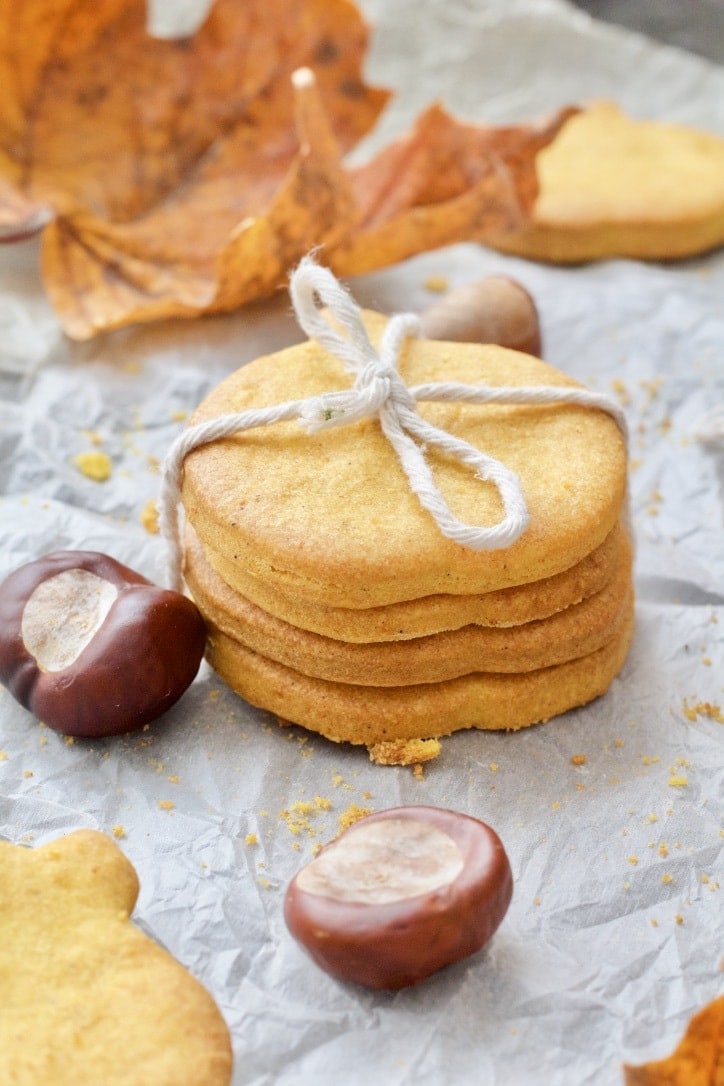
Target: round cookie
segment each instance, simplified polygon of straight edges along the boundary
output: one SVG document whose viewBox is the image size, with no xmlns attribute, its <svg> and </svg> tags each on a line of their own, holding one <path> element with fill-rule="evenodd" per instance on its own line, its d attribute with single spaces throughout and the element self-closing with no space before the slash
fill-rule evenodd
<svg viewBox="0 0 724 1086">
<path fill-rule="evenodd" d="M 198 552 L 187 564 L 187 578 L 193 597 L 206 618 L 211 635 L 221 632 L 257 653 L 313 677 L 339 683 L 390 687 L 439 682 L 477 671 L 515 673 L 534 671 L 589 654 L 610 640 L 621 621 L 631 596 L 631 551 L 623 552 L 614 576 L 604 589 L 578 604 L 556 613 L 549 618 L 505 629 L 473 625 L 420 638 L 363 644 L 328 638 L 299 629 L 272 616 L 227 587 Z"/>
<path fill-rule="evenodd" d="M 510 627 L 546 618 L 593 595 L 608 584 L 630 543 L 622 525 L 618 523 L 596 550 L 574 566 L 548 578 L 487 593 L 467 596 L 434 595 L 371 608 L 337 608 L 286 595 L 208 547 L 204 549 L 190 525 L 186 525 L 185 538 L 186 570 L 207 562 L 228 587 L 270 614 L 300 629 L 349 642 L 393 641 L 425 636 L 474 624 L 497 627 Z"/>
<path fill-rule="evenodd" d="M 724 138 L 680 125 L 634 120 L 624 115 L 612 102 L 600 102 L 572 116 L 535 161 L 540 188 L 529 224 L 493 240 L 491 247 L 535 260 L 565 264 L 615 257 L 661 260 L 679 259 L 704 252 L 724 244 Z"/>
<path fill-rule="evenodd" d="M 443 536 L 431 516 L 421 507 L 375 418 L 309 434 L 293 421 L 262 427 L 200 447 L 186 457 L 182 497 L 188 519 L 205 545 L 282 592 L 334 607 L 372 607 L 433 594 L 468 594 L 488 592 L 549 577 L 575 565 L 599 546 L 620 518 L 626 479 L 626 446 L 614 419 L 603 411 L 572 405 L 478 405 L 434 403 L 418 407 L 428 421 L 486 451 L 518 475 L 530 514 L 530 524 L 515 544 L 501 550 L 475 551 Z M 221 383 L 203 402 L 191 422 L 348 388 L 351 380 L 340 361 L 311 341 L 248 364 Z M 408 386 L 442 380 L 494 386 L 580 386 L 570 378 L 533 357 L 495 346 L 408 341 L 401 352 L 400 371 Z M 432 449 L 427 452 L 436 482 L 454 513 L 467 523 L 489 526 L 499 523 L 503 510 L 496 488 Z M 384 318 L 370 313 L 365 316 L 373 337 L 384 327 Z"/>
<path fill-rule="evenodd" d="M 633 633 L 633 600 L 612 640 L 592 654 L 552 667 L 522 674 L 476 673 L 443 682 L 390 688 L 356 686 L 311 678 L 250 651 L 222 633 L 213 633 L 209 640 L 207 657 L 212 667 L 233 689 L 253 705 L 272 712 L 285 721 L 299 724 L 334 741 L 372 746 L 395 740 L 438 738 L 466 728 L 514 730 L 547 720 L 603 695 L 624 664 Z"/>
</svg>

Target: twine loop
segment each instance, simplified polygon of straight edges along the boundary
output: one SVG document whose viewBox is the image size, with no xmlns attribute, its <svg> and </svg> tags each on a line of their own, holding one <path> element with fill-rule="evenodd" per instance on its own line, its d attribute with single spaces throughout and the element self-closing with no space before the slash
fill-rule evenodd
<svg viewBox="0 0 724 1086">
<path fill-rule="evenodd" d="M 417 411 L 418 401 L 486 403 L 557 404 L 570 403 L 602 410 L 613 416 L 626 440 L 627 428 L 623 410 L 609 397 L 580 388 L 548 386 L 500 387 L 443 382 L 407 387 L 398 371 L 398 359 L 407 339 L 422 336 L 420 320 L 415 314 L 397 314 L 389 319 L 377 351 L 368 337 L 358 305 L 329 270 L 306 256 L 291 276 L 290 293 L 298 322 L 309 338 L 334 355 L 355 378 L 351 388 L 265 408 L 220 416 L 185 430 L 172 446 L 163 465 L 159 507 L 159 528 L 169 547 L 170 582 L 175 589 L 182 585 L 182 552 L 179 523 L 179 507 L 185 455 L 201 445 L 257 427 L 295 419 L 310 433 L 376 416 L 420 504 L 431 514 L 443 536 L 474 550 L 492 550 L 511 546 L 526 531 L 529 515 L 518 476 L 494 457 L 424 420 Z M 436 484 L 424 453 L 431 445 L 472 470 L 476 478 L 494 484 L 502 501 L 504 515 L 496 525 L 484 526 L 467 524 L 455 517 Z M 323 305 L 330 317 L 320 311 Z"/>
</svg>

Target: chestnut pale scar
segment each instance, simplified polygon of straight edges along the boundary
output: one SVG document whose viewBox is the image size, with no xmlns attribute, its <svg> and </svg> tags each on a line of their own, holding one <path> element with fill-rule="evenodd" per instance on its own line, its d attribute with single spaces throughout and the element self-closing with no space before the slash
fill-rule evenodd
<svg viewBox="0 0 724 1086">
<path fill-rule="evenodd" d="M 85 569 L 69 569 L 55 575 L 37 585 L 24 607 L 21 627 L 23 640 L 27 649 L 35 658 L 41 670 L 51 672 L 60 671 L 71 665 L 89 643 L 103 623 L 118 594 L 118 588 L 110 582 Z"/>
</svg>

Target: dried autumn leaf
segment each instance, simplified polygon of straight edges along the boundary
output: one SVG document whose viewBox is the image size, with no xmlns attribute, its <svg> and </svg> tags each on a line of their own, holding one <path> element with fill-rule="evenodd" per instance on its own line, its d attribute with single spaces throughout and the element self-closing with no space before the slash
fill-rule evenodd
<svg viewBox="0 0 724 1086">
<path fill-rule="evenodd" d="M 358 220 L 351 236 L 330 251 L 329 261 L 339 274 L 359 274 L 403 259 L 421 251 L 460 241 L 483 241 L 499 230 L 503 232 L 525 219 L 538 192 L 534 158 L 575 110 L 564 110 L 538 126 L 485 127 L 462 123 L 434 104 L 418 120 L 413 132 L 392 144 L 364 166 L 349 173 L 358 209 Z"/>
<path fill-rule="evenodd" d="M 4 182 L 0 176 L 0 240 L 5 241 L 21 240 L 35 233 L 52 218 L 52 211 L 48 206 L 26 198 Z"/>
<path fill-rule="evenodd" d="M 681 1042 L 668 1058 L 638 1066 L 624 1066 L 625 1086 L 724 1086 L 724 995 L 707 1005 L 692 1018 Z"/>
<path fill-rule="evenodd" d="M 389 95 L 385 90 L 367 87 L 359 74 L 369 31 L 351 0 L 217 0 L 196 34 L 179 42 L 149 37 L 142 0 L 25 0 L 0 7 L 0 231 L 20 233 L 53 208 L 54 217 L 42 234 L 42 269 L 46 288 L 67 334 L 79 339 L 132 322 L 229 310 L 273 291 L 303 254 L 316 246 L 339 273 L 355 274 L 455 240 L 479 238 L 520 223 L 535 197 L 534 155 L 559 128 L 559 117 L 546 129 L 482 129 L 460 124 L 433 106 L 412 132 L 360 169 L 346 170 L 343 156 L 372 128 Z"/>
</svg>

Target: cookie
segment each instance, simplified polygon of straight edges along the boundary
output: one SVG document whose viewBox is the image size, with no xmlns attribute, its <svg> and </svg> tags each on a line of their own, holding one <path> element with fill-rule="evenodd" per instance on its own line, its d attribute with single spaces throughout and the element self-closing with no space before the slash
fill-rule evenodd
<svg viewBox="0 0 724 1086">
<path fill-rule="evenodd" d="M 186 574 L 208 627 L 207 660 L 250 703 L 334 740 L 366 745 L 374 756 L 410 742 L 432 741 L 462 728 L 514 729 L 545 720 L 602 694 L 623 665 L 633 630 L 633 591 L 626 525 L 627 454 L 621 408 L 530 355 L 498 346 L 418 340 L 414 319 L 361 312 L 330 273 L 305 260 L 291 278 L 292 301 L 310 341 L 256 361 L 233 374 L 206 398 L 166 461 L 162 524 L 172 546 L 174 577 L 181 568 L 175 512 L 180 494 L 187 522 Z M 389 618 L 412 617 L 417 629 L 391 628 Z M 378 641 L 367 633 L 379 624 L 386 632 Z M 299 621 L 285 621 L 287 607 Z M 546 614 L 529 617 L 539 604 Z"/>
<path fill-rule="evenodd" d="M 493 248 L 539 261 L 566 264 L 618 257 L 658 260 L 681 259 L 705 252 L 724 244 L 724 138 L 685 126 L 631 119 L 610 102 L 599 102 L 569 118 L 553 141 L 536 158 L 539 192 L 529 224 L 493 240 Z"/>
<path fill-rule="evenodd" d="M 226 586 L 197 550 L 187 554 L 186 577 L 194 599 L 205 615 L 212 638 L 219 631 L 257 653 L 313 677 L 364 686 L 404 686 L 422 683 L 435 683 L 477 671 L 518 673 L 537 670 L 590 654 L 611 639 L 630 596 L 631 551 L 623 548 L 614 575 L 605 588 L 578 604 L 558 611 L 552 617 L 512 627 L 499 628 L 471 625 L 423 637 L 395 641 L 360 643 L 324 637 L 301 629 L 277 619 Z"/>
<path fill-rule="evenodd" d="M 574 566 L 548 578 L 483 594 L 471 595 L 436 595 L 370 608 L 337 608 L 286 595 L 209 547 L 203 548 L 190 525 L 186 526 L 186 567 L 203 569 L 207 562 L 226 586 L 272 615 L 300 629 L 350 642 L 392 641 L 424 636 L 458 628 L 473 623 L 483 626 L 509 627 L 546 618 L 567 607 L 577 604 L 606 587 L 630 544 L 621 524 L 615 526 L 600 546 Z"/>
<path fill-rule="evenodd" d="M 232 1062 L 229 1031 L 212 997 L 174 958 L 140 932 L 129 920 L 139 889 L 134 868 L 110 838 L 96 831 L 80 830 L 33 850 L 0 841 L 0 929 L 0 973 L 2 992 L 0 1023 L 0 1082 L 29 1086 L 76 1086 L 80 1083 L 120 1086 L 141 1082 L 145 1086 L 228 1086 Z"/>
<path fill-rule="evenodd" d="M 420 416 L 500 461 L 518 476 L 530 516 L 529 526 L 510 547 L 479 552 L 445 537 L 415 495 L 376 418 L 369 418 L 309 434 L 294 422 L 281 422 L 208 443 L 185 456 L 182 496 L 186 515 L 203 544 L 279 592 L 331 607 L 367 608 L 438 594 L 466 595 L 485 593 L 554 576 L 575 565 L 598 548 L 620 519 L 626 484 L 626 445 L 615 420 L 605 411 L 573 404 L 473 404 L 439 402 L 418 404 Z M 245 365 L 213 390 L 196 412 L 191 422 L 349 388 L 350 378 L 342 363 L 313 340 Z M 577 382 L 538 359 L 497 346 L 407 340 L 400 353 L 399 370 L 408 386 L 443 381 L 495 386 L 554 386 L 579 389 Z M 430 448 L 427 455 L 438 487 L 457 517 L 470 524 L 492 526 L 500 521 L 503 509 L 497 488 L 454 460 Z M 384 329 L 385 317 L 366 313 L 365 320 L 373 339 Z"/>
<path fill-rule="evenodd" d="M 630 594 L 620 625 L 607 645 L 586 656 L 548 668 L 520 674 L 499 674 L 479 672 L 442 682 L 392 687 L 377 687 L 335 683 L 310 677 L 251 651 L 224 634 L 216 632 L 209 637 L 208 660 L 220 676 L 247 701 L 274 713 L 284 721 L 300 724 L 333 740 L 373 747 L 381 742 L 425 738 L 438 738 L 466 728 L 513 730 L 545 721 L 603 695 L 624 664 L 633 633 L 633 598 Z"/>
</svg>

